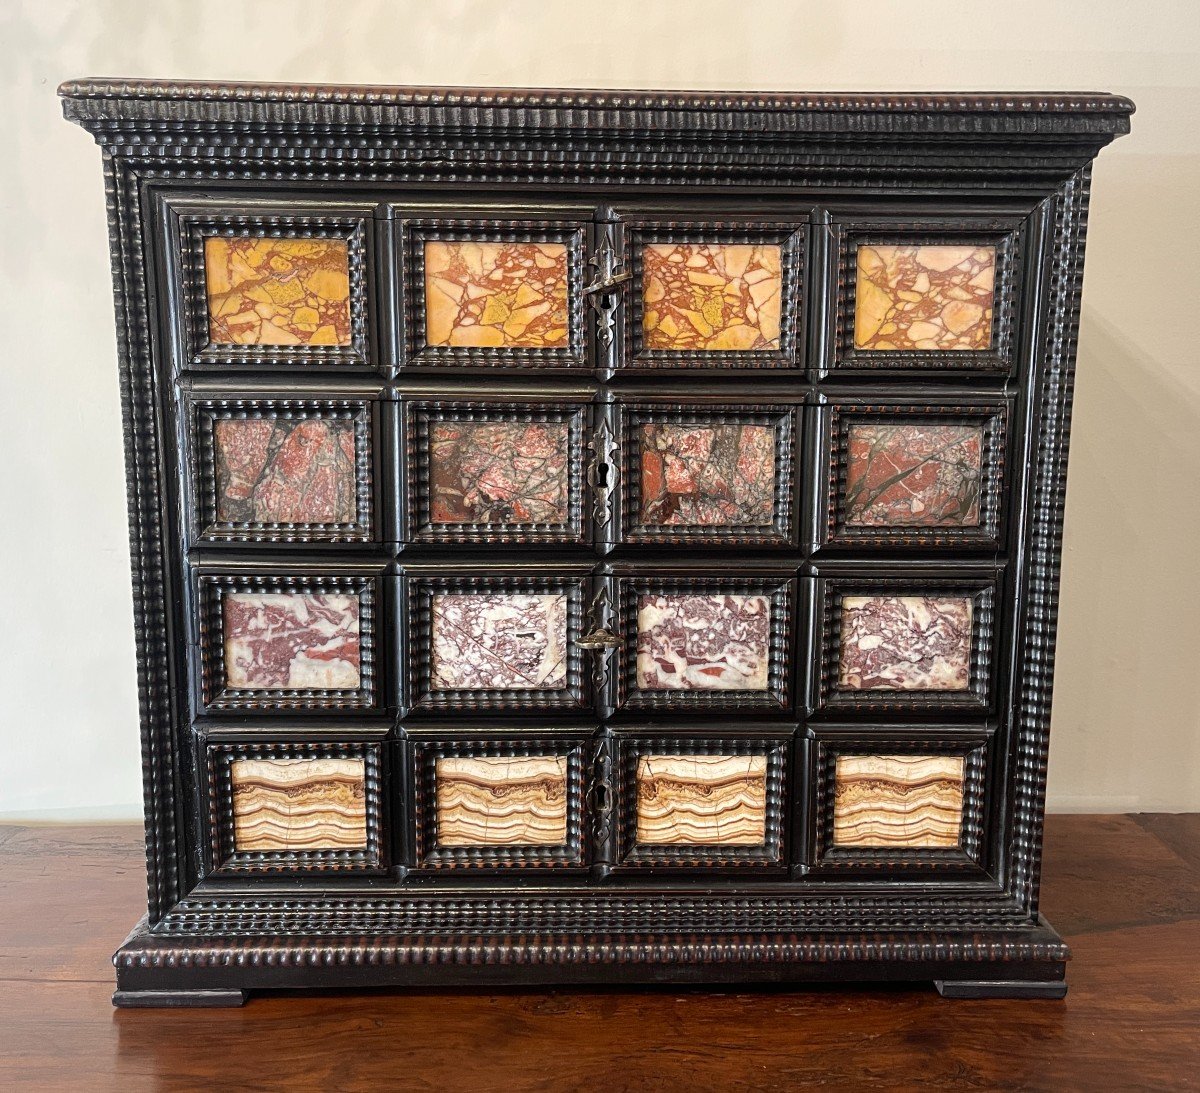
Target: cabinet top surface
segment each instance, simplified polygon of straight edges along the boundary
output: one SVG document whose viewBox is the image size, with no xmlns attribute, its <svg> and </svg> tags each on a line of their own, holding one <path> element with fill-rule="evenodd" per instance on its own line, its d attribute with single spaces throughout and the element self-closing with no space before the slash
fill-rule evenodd
<svg viewBox="0 0 1200 1093">
<path fill-rule="evenodd" d="M 264 121 L 273 110 L 288 109 L 291 123 L 327 120 L 329 107 L 343 108 L 338 120 L 348 123 L 365 120 L 418 122 L 422 109 L 442 118 L 525 127 L 564 123 L 564 112 L 571 112 L 567 124 L 587 126 L 599 115 L 607 125 L 634 129 L 680 121 L 690 115 L 729 112 L 792 118 L 798 128 L 811 124 L 814 118 L 831 116 L 828 128 L 856 128 L 866 118 L 919 121 L 927 129 L 960 128 L 948 119 L 970 117 L 969 127 L 978 132 L 1009 130 L 1015 121 L 1022 132 L 1116 134 L 1127 131 L 1134 103 L 1123 97 L 1100 92 L 802 92 L 444 87 L 195 82 L 108 78 L 88 78 L 65 82 L 59 89 L 68 118 L 78 121 Z M 782 124 L 778 121 L 764 123 L 768 129 Z M 507 112 L 502 122 L 493 112 Z"/>
</svg>

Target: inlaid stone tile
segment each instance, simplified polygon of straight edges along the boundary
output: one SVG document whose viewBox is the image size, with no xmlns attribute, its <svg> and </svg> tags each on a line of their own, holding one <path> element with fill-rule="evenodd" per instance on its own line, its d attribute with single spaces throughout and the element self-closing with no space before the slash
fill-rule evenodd
<svg viewBox="0 0 1200 1093">
<path fill-rule="evenodd" d="M 854 424 L 849 427 L 845 495 L 845 524 L 852 526 L 966 527 L 979 525 L 982 472 L 983 428 L 975 425 L 916 423 L 896 424 Z"/>
<path fill-rule="evenodd" d="M 857 348 L 875 350 L 984 350 L 991 346 L 997 248 L 991 246 L 906 244 L 902 245 L 859 245 L 857 252 L 857 270 L 854 343 Z"/>
<path fill-rule="evenodd" d="M 226 685 L 241 689 L 352 689 L 360 685 L 360 656 L 359 599 L 357 595 L 308 593 L 226 593 L 223 602 Z"/>
<path fill-rule="evenodd" d="M 566 687 L 567 623 L 567 597 L 562 594 L 436 594 L 432 601 L 432 657 L 434 689 L 500 689 L 553 690 Z"/>
<path fill-rule="evenodd" d="M 304 851 L 348 849 L 363 849 L 367 846 L 364 762 L 360 759 L 338 758 L 235 759 L 230 767 L 235 847 L 238 851 Z"/>
<path fill-rule="evenodd" d="M 765 425 L 739 424 L 690 425 L 651 423 L 640 426 L 641 492 L 641 522 L 652 525 L 735 526 L 771 524 L 775 505 L 775 429 Z"/>
<path fill-rule="evenodd" d="M 567 422 L 444 421 L 434 424 L 430 430 L 431 516 L 435 523 L 537 524 L 564 524 L 568 521 L 570 427 Z"/>
<path fill-rule="evenodd" d="M 290 345 L 345 346 L 352 344 L 348 243 L 343 239 L 212 236 L 204 240 L 204 262 L 209 315 L 209 337 L 213 344 L 286 346 Z"/>
<path fill-rule="evenodd" d="M 963 806 L 964 764 L 963 756 L 845 756 L 837 756 L 835 770 L 833 844 L 845 847 L 897 847 L 932 848 L 959 846 Z"/>
<path fill-rule="evenodd" d="M 255 417 L 218 419 L 214 424 L 213 437 L 216 479 L 216 516 L 222 522 L 345 524 L 356 520 L 357 506 L 354 423 L 348 420 L 316 417 L 301 419 Z"/>
<path fill-rule="evenodd" d="M 852 690 L 963 691 L 969 689 L 972 630 L 972 600 L 964 597 L 880 596 L 845 596 L 842 601 L 842 622 L 839 684 Z"/>
<path fill-rule="evenodd" d="M 563 756 L 479 756 L 471 757 L 446 757 L 436 760 L 436 819 L 437 841 L 440 846 L 560 846 L 567 840 L 567 758 Z"/>
<path fill-rule="evenodd" d="M 767 757 L 762 755 L 648 755 L 639 757 L 637 765 L 636 839 L 639 844 L 660 845 L 760 845 L 766 843 L 766 791 Z"/>
<path fill-rule="evenodd" d="M 566 244 L 551 242 L 430 241 L 424 244 L 426 341 L 429 346 L 556 348 L 569 346 L 569 252 Z"/>
<path fill-rule="evenodd" d="M 646 244 L 643 249 L 643 341 L 646 349 L 724 351 L 771 350 L 780 348 L 782 285 L 782 248 L 776 244 L 726 244 L 687 242 Z"/>
<path fill-rule="evenodd" d="M 770 649 L 770 599 L 763 595 L 717 594 L 713 595 L 655 594 L 638 597 L 637 686 L 642 690 L 737 690 L 762 691 L 767 689 Z"/>
</svg>

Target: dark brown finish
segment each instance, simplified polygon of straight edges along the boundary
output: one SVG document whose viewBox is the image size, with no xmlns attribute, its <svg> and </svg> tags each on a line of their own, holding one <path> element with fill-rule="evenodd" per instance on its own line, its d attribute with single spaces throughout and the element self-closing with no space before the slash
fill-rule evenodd
<svg viewBox="0 0 1200 1093">
<path fill-rule="evenodd" d="M 148 917 L 117 954 L 118 1005 L 236 1002 L 248 988 L 911 978 L 938 982 L 944 991 L 1061 992 L 1067 948 L 1039 914 L 1040 852 L 1067 441 L 1090 165 L 1100 148 L 1128 129 L 1129 101 L 1105 95 L 813 95 L 259 87 L 90 80 L 63 86 L 64 110 L 104 147 L 125 426 L 146 806 Z M 580 743 L 571 869 L 435 870 L 417 820 L 423 788 L 413 757 L 418 741 L 531 741 L 550 732 Z M 380 757 L 370 868 L 315 875 L 277 860 L 270 876 L 217 869 L 227 788 L 206 781 L 209 746 L 277 748 L 280 755 L 367 748 Z M 996 422 L 980 534 L 838 535 L 829 407 L 920 408 L 942 421 Z M 761 736 L 772 748 L 770 867 L 731 870 L 701 855 L 623 870 L 623 746 L 636 732 L 687 755 L 711 737 Z M 361 526 L 217 528 L 203 509 L 213 473 L 196 426 L 198 406 L 249 412 L 272 401 L 311 415 L 361 414 L 356 472 Z M 839 871 L 818 847 L 821 742 L 877 731 L 893 748 L 972 752 L 964 842 L 955 870 L 882 857 Z M 676 416 L 738 412 L 777 422 L 777 494 L 770 523 L 708 535 L 635 528 L 637 470 L 625 417 L 650 407 Z M 847 350 L 850 243 L 857 240 L 996 245 L 999 262 L 992 347 L 949 355 Z M 349 260 L 351 345 L 208 346 L 201 239 L 207 233 L 344 238 Z M 573 429 L 566 522 L 554 526 L 432 525 L 423 423 L 455 406 L 527 420 L 555 413 Z M 425 241 L 539 239 L 569 245 L 567 329 L 544 347 L 428 345 L 423 306 Z M 779 348 L 663 350 L 641 345 L 641 246 L 650 239 L 783 247 Z M 917 597 L 956 587 L 976 598 L 971 690 L 958 695 L 834 694 L 829 676 L 837 591 L 873 587 Z M 636 587 L 757 590 L 773 598 L 767 690 L 631 690 Z M 223 684 L 220 591 L 318 589 L 360 592 L 361 687 L 232 691 Z M 564 688 L 440 689 L 431 683 L 430 599 L 435 590 L 569 592 Z M 687 316 L 688 283 L 698 285 L 696 332 L 724 323 L 726 290 L 748 308 L 733 260 L 718 293 L 672 274 L 671 316 Z M 730 345 L 774 344 L 743 329 Z"/>
<path fill-rule="evenodd" d="M 821 1083 L 830 1088 L 899 1088 L 1159 1090 L 1184 1089 L 1200 1067 L 1200 966 L 1182 956 L 1200 947 L 1200 816 L 1048 816 L 1044 904 L 1072 946 L 1071 993 L 1063 1002 L 945 1001 L 932 991 L 897 985 L 841 989 L 836 996 L 821 988 L 618 989 L 401 992 L 253 998 L 243 1010 L 111 1012 L 110 940 L 141 904 L 141 833 L 135 826 L 0 828 L 0 922 L 5 923 L 0 951 L 0 1085 L 10 1089 L 249 1088 L 275 1090 L 387 1088 L 556 1091 L 588 1085 L 614 1089 L 781 1089 Z"/>
</svg>

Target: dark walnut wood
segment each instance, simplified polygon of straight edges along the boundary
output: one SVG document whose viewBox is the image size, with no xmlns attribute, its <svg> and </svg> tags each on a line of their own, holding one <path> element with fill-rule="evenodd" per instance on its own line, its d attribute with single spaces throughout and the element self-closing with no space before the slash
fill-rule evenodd
<svg viewBox="0 0 1200 1093">
<path fill-rule="evenodd" d="M 1200 1026 L 1200 969 L 1184 955 L 1200 946 L 1200 816 L 1051 816 L 1046 819 L 1044 906 L 1072 947 L 1071 993 L 1064 1002 L 1035 1005 L 1003 1000 L 947 1003 L 931 991 L 895 983 L 845 988 L 733 988 L 439 990 L 262 997 L 237 1011 L 111 1012 L 108 946 L 141 904 L 141 831 L 133 826 L 0 828 L 0 913 L 6 944 L 0 948 L 0 1081 L 6 1088 L 42 1090 L 86 1084 L 91 1089 L 226 1087 L 288 1090 L 396 1086 L 415 1088 L 554 1090 L 577 1087 L 581 1076 L 616 1089 L 736 1089 L 823 1084 L 839 1088 L 1090 1089 L 1177 1089 L 1185 1086 L 1199 1061 L 1195 1029 Z"/>
<path fill-rule="evenodd" d="M 1041 841 L 1066 460 L 1091 160 L 1129 125 L 1132 103 L 1105 94 L 829 95 L 259 86 L 92 80 L 62 86 L 63 110 L 104 148 L 125 431 L 147 829 L 147 915 L 116 953 L 118 1006 L 224 1006 L 263 988 L 932 980 L 946 995 L 1062 996 L 1068 948 L 1040 914 Z"/>
</svg>

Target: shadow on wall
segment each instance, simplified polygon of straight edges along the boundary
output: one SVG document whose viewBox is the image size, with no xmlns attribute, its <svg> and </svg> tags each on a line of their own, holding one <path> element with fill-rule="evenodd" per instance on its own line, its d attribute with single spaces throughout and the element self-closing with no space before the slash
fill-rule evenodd
<svg viewBox="0 0 1200 1093">
<path fill-rule="evenodd" d="M 1127 332 L 1154 316 L 1115 316 L 1116 322 L 1085 303 L 1082 322 L 1080 366 L 1070 465 L 1052 740 L 1050 807 L 1070 811 L 1171 808 L 1196 797 L 1200 766 L 1200 704 L 1194 682 L 1200 672 L 1200 584 L 1195 575 L 1200 518 L 1196 473 L 1200 466 L 1200 389 L 1185 387 L 1154 353 L 1132 340 Z"/>
</svg>

